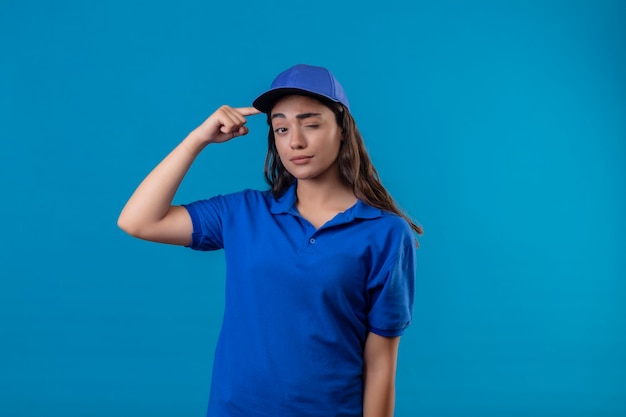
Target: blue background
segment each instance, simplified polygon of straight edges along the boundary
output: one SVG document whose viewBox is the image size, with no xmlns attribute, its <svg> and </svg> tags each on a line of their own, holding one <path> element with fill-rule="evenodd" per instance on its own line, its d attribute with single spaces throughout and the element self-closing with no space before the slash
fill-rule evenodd
<svg viewBox="0 0 626 417">
<path fill-rule="evenodd" d="M 117 215 L 136 185 L 184 136 L 221 104 L 248 105 L 280 71 L 298 62 L 328 66 L 342 82 L 350 98 L 353 112 L 381 178 L 401 206 L 426 228 L 421 242 L 414 323 L 400 342 L 396 416 L 626 416 L 626 2 L 622 1 L 476 1 L 472 2 L 254 1 L 61 1 L 55 2 L 3 0 L 0 6 L 0 178 L 2 233 L 0 257 L 0 416 L 204 416 L 208 397 L 212 357 L 223 309 L 223 253 L 203 253 L 131 239 L 116 227 Z M 258 116 L 250 120 L 251 135 L 205 151 L 192 168 L 174 202 L 180 203 L 249 187 L 265 187 L 262 175 L 266 136 L 265 120 Z"/>
</svg>

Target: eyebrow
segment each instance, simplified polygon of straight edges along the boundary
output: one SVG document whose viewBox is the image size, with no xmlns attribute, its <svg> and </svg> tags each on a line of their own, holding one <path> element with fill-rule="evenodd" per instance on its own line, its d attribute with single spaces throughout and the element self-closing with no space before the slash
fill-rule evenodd
<svg viewBox="0 0 626 417">
<path fill-rule="evenodd" d="M 297 114 L 295 118 L 300 120 L 312 117 L 321 116 L 321 113 L 305 113 L 301 114 Z M 271 116 L 272 120 L 276 118 L 286 118 L 285 114 L 280 113 L 276 113 Z"/>
</svg>

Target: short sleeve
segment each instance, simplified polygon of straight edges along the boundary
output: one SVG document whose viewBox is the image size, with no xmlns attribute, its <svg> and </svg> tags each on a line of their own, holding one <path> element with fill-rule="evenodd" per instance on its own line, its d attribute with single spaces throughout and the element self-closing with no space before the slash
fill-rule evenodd
<svg viewBox="0 0 626 417">
<path fill-rule="evenodd" d="M 209 251 L 223 248 L 223 219 L 224 213 L 227 213 L 227 203 L 224 196 L 219 195 L 209 199 L 197 201 L 190 204 L 183 205 L 187 210 L 191 218 L 193 227 L 192 237 L 192 241 L 189 246 L 191 249 Z"/>
<path fill-rule="evenodd" d="M 368 285 L 370 304 L 368 319 L 370 331 L 384 337 L 393 337 L 402 335 L 411 322 L 413 308 L 416 267 L 416 257 L 414 241 L 411 236 L 404 240 L 394 253 L 390 253 L 389 260 L 381 270 L 378 276 L 372 278 Z"/>
</svg>

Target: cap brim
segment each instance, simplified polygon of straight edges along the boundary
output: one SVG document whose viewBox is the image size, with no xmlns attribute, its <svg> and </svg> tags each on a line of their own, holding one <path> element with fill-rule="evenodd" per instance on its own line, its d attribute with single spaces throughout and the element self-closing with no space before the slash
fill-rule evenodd
<svg viewBox="0 0 626 417">
<path fill-rule="evenodd" d="M 262 94 L 253 101 L 253 106 L 257 109 L 264 113 L 269 113 L 273 107 L 275 103 L 283 97 L 289 95 L 303 95 L 312 97 L 318 99 L 336 102 L 338 101 L 329 97 L 302 89 L 286 87 L 282 87 L 280 88 L 272 89 Z"/>
</svg>

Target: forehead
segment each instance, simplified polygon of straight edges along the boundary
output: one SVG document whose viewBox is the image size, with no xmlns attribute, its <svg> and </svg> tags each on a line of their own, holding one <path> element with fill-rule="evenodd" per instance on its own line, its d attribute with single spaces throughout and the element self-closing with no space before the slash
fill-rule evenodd
<svg viewBox="0 0 626 417">
<path fill-rule="evenodd" d="M 298 95 L 287 95 L 289 96 L 282 97 L 273 107 L 269 116 L 273 116 L 277 114 L 281 114 L 285 116 L 293 116 L 304 113 L 318 113 L 322 116 L 327 115 L 333 115 L 332 111 L 325 105 L 319 101 L 311 97 Z"/>
</svg>

